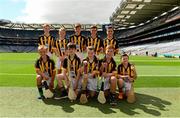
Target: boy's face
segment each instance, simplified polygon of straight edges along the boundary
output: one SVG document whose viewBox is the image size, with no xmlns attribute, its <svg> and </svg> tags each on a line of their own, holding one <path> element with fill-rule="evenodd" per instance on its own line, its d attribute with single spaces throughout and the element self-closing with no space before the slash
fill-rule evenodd
<svg viewBox="0 0 180 118">
<path fill-rule="evenodd" d="M 97 28 L 92 28 L 91 30 L 91 34 L 96 35 L 97 33 Z"/>
<path fill-rule="evenodd" d="M 44 26 L 43 29 L 45 33 L 46 31 L 46 33 L 50 31 L 50 27 L 48 26 Z"/>
<path fill-rule="evenodd" d="M 79 34 L 81 33 L 81 27 L 79 26 L 77 27 L 75 27 L 75 32 Z"/>
<path fill-rule="evenodd" d="M 69 55 L 75 54 L 76 49 L 74 48 L 69 48 L 68 51 Z"/>
<path fill-rule="evenodd" d="M 123 64 L 127 64 L 129 59 L 128 60 L 128 56 L 123 56 L 121 60 Z"/>
<path fill-rule="evenodd" d="M 106 55 L 110 57 L 113 57 L 114 53 L 114 49 L 107 49 L 106 51 Z"/>
<path fill-rule="evenodd" d="M 112 28 L 108 28 L 110 29 L 107 29 L 107 35 L 108 35 L 112 36 L 114 32 Z"/>
<path fill-rule="evenodd" d="M 66 31 L 65 30 L 61 30 L 60 32 L 59 30 L 59 35 L 63 37 L 65 37 L 66 33 Z"/>
<path fill-rule="evenodd" d="M 42 56 L 46 56 L 47 52 L 47 50 L 46 49 L 42 49 L 38 51 L 41 57 Z"/>
<path fill-rule="evenodd" d="M 88 50 L 87 54 L 88 52 L 88 57 L 91 58 L 95 57 L 94 56 L 94 50 Z"/>
</svg>

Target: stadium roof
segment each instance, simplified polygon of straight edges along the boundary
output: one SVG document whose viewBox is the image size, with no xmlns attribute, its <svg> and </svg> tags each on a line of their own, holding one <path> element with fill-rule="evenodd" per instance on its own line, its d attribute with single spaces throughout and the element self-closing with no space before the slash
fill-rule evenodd
<svg viewBox="0 0 180 118">
<path fill-rule="evenodd" d="M 121 27 L 128 27 L 140 24 L 147 22 L 151 19 L 156 19 L 157 17 L 158 16 L 162 14 L 166 14 L 166 12 L 176 7 L 177 9 L 180 5 L 180 0 L 122 0 L 120 4 L 116 9 L 115 11 L 110 18 L 110 22 Z"/>
<path fill-rule="evenodd" d="M 18 23 L 13 23 L 9 21 L 10 22 L 5 22 L 5 20 L 0 20 L 0 28 L 16 29 L 31 30 L 42 30 L 43 28 L 43 24 L 34 24 Z M 74 30 L 74 24 L 50 24 L 51 29 L 53 30 L 57 30 L 62 27 L 66 28 L 68 30 Z M 90 30 L 90 29 L 93 24 L 81 24 L 82 29 L 85 30 Z M 102 25 L 98 24 L 97 26 L 98 30 L 102 30 Z"/>
</svg>

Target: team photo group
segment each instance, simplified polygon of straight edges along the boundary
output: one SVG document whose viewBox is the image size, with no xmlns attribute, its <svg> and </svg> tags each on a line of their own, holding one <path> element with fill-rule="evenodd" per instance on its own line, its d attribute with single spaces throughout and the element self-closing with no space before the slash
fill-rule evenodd
<svg viewBox="0 0 180 118">
<path fill-rule="evenodd" d="M 90 36 L 88 37 L 83 36 L 81 32 L 81 24 L 77 23 L 74 28 L 75 33 L 66 40 L 66 29 L 62 27 L 59 30 L 59 35 L 56 40 L 50 33 L 50 24 L 44 24 L 43 26 L 44 34 L 39 37 L 38 44 L 38 49 L 39 57 L 35 63 L 35 70 L 37 74 L 36 78 L 36 82 L 39 94 L 38 99 L 59 99 L 68 98 L 71 102 L 76 101 L 80 101 L 81 104 L 86 104 L 90 98 L 97 101 L 102 104 L 109 103 L 110 105 L 115 106 L 124 99 L 129 103 L 134 103 L 136 100 L 133 84 L 137 77 L 135 66 L 129 62 L 129 54 L 123 53 L 118 59 L 119 64 L 115 60 L 115 56 L 120 55 L 119 51 L 118 44 L 114 36 L 113 26 L 110 25 L 106 27 L 106 33 L 107 35 L 105 40 L 98 36 L 97 31 L 98 29 L 96 25 L 92 25 L 90 29 Z"/>
</svg>

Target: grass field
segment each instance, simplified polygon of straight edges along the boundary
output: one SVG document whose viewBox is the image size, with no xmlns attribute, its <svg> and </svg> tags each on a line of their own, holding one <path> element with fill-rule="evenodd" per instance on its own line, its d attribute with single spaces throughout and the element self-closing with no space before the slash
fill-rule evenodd
<svg viewBox="0 0 180 118">
<path fill-rule="evenodd" d="M 49 100 L 41 101 L 36 99 L 38 94 L 35 85 L 36 85 L 35 80 L 34 62 L 39 56 L 35 53 L 0 53 L 0 112 L 0 117 L 5 116 L 9 117 L 14 116 L 20 117 L 18 116 L 57 116 L 66 117 L 70 116 L 79 117 L 98 117 L 102 116 L 107 117 L 135 116 L 145 117 L 150 116 L 176 116 L 180 116 L 179 109 L 180 111 L 180 59 L 161 58 L 137 56 L 130 56 L 130 62 L 135 64 L 138 74 L 138 78 L 135 82 L 135 89 L 138 101 L 134 104 L 129 104 L 124 101 L 119 101 L 117 108 L 111 108 L 109 104 L 101 105 L 95 101 L 91 101 L 86 105 L 80 105 L 78 101 L 76 103 L 71 103 L 67 100 L 58 101 L 54 100 Z M 115 57 L 117 64 L 121 63 L 119 57 Z"/>
</svg>

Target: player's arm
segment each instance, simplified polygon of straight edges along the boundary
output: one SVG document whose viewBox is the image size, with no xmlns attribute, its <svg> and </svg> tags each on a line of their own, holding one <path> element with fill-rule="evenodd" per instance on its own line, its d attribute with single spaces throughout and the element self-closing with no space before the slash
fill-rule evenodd
<svg viewBox="0 0 180 118">
<path fill-rule="evenodd" d="M 131 65 L 132 73 L 133 71 L 133 76 L 132 77 L 133 81 L 137 79 L 137 74 L 136 69 L 134 65 Z"/>
</svg>

